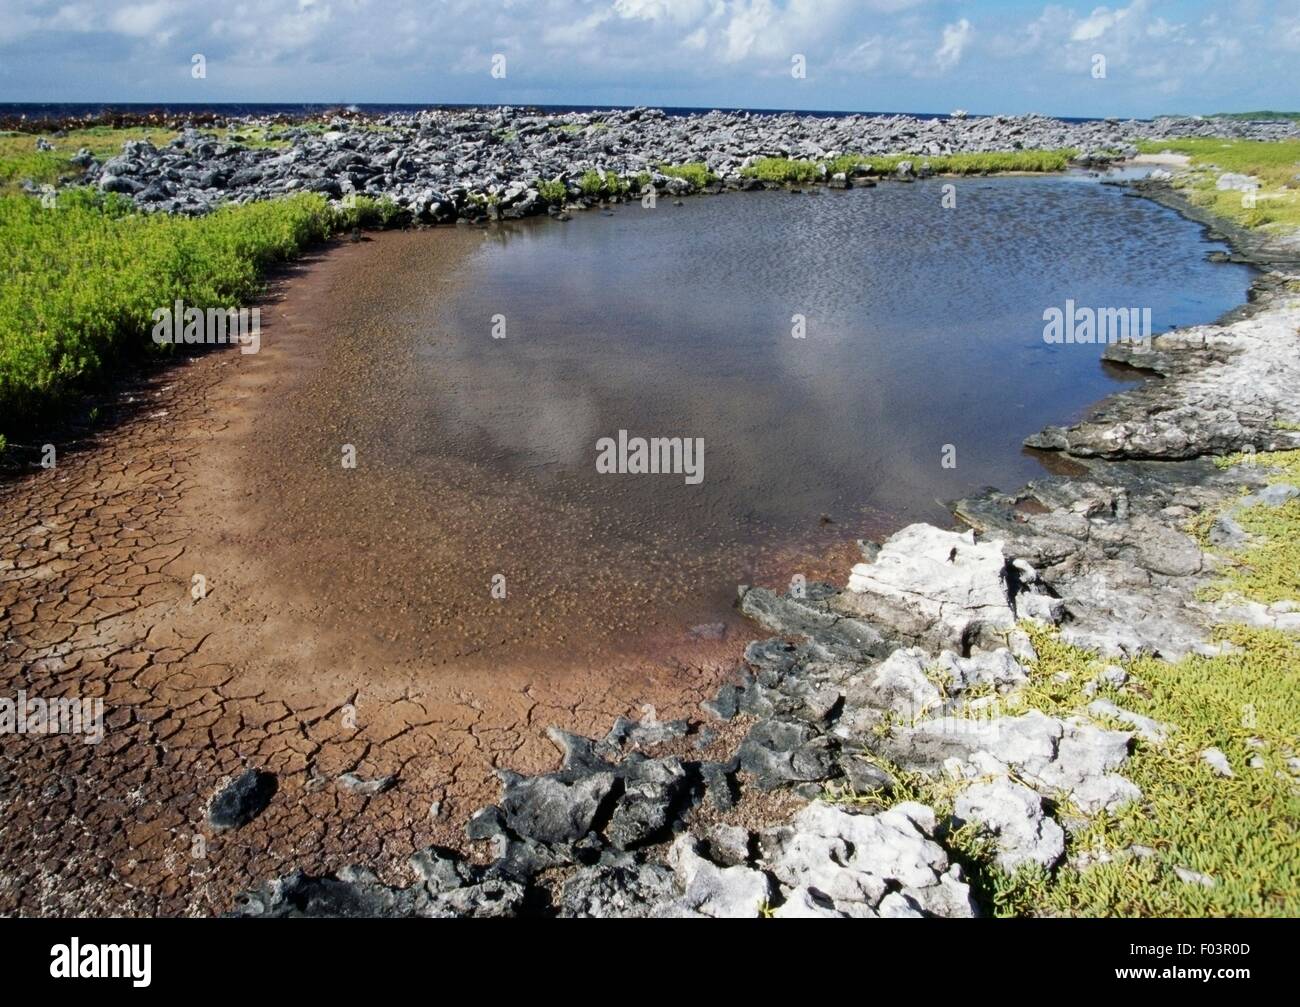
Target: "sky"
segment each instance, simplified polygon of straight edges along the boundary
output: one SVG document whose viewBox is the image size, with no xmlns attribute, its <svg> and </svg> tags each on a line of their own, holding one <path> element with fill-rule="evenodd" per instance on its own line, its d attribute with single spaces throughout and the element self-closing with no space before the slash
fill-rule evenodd
<svg viewBox="0 0 1300 1007">
<path fill-rule="evenodd" d="M 1000 0 L 295 0 L 100 0 L 0 0 L 0 101 L 418 103 L 638 105 L 914 112 L 1040 113 L 1071 116 L 1125 116 L 1300 108 L 1300 0 L 1136 0 L 1116 7 Z"/>
</svg>

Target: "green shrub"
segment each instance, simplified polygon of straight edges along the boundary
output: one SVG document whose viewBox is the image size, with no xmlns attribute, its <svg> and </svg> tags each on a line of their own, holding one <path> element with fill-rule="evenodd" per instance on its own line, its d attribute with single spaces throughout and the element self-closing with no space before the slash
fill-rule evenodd
<svg viewBox="0 0 1300 1007">
<path fill-rule="evenodd" d="M 603 190 L 604 185 L 604 181 L 600 175 L 594 170 L 587 170 L 579 180 L 579 188 L 583 195 L 592 198 L 598 198 Z"/>
<path fill-rule="evenodd" d="M 871 168 L 870 159 L 862 155 L 850 154 L 845 154 L 825 162 L 828 176 L 842 173 L 848 175 L 860 166 Z"/>
<path fill-rule="evenodd" d="M 661 164 L 658 170 L 664 175 L 684 179 L 697 189 L 702 188 L 718 179 L 703 162 L 692 162 L 678 165 Z"/>
<path fill-rule="evenodd" d="M 818 176 L 817 165 L 810 161 L 771 157 L 764 157 L 742 171 L 742 175 L 758 179 L 762 181 L 783 184 L 805 184 L 813 182 Z"/>
<path fill-rule="evenodd" d="M 242 306 L 258 296 L 267 266 L 296 255 L 305 245 L 325 238 L 338 224 L 337 214 L 319 194 L 302 194 L 280 200 L 226 207 L 199 219 L 133 212 L 129 200 L 84 189 L 61 193 L 54 209 L 26 196 L 0 196 L 0 250 L 8 275 L 0 290 L 0 416 L 19 416 L 47 405 L 62 392 L 86 380 L 119 354 L 159 349 L 150 338 L 153 311 L 178 299 L 198 308 Z M 372 211 L 382 217 L 387 211 L 376 206 Z"/>
<path fill-rule="evenodd" d="M 1143 153 L 1171 152 L 1189 156 L 1193 170 L 1178 175 L 1174 181 L 1190 202 L 1247 227 L 1274 225 L 1283 230 L 1300 226 L 1300 184 L 1295 180 L 1300 171 L 1300 139 L 1271 142 L 1214 138 L 1184 138 L 1180 139 L 1142 141 L 1137 145 Z M 1252 176 L 1260 181 L 1252 207 L 1238 190 L 1217 190 L 1219 171 L 1229 171 Z"/>
<path fill-rule="evenodd" d="M 551 204 L 561 205 L 567 200 L 567 187 L 563 181 L 559 179 L 553 180 L 540 180 L 536 183 L 536 187 L 542 199 Z"/>
<path fill-rule="evenodd" d="M 404 222 L 409 218 L 409 212 L 403 209 L 387 196 L 377 199 L 367 196 L 357 196 L 351 206 L 344 205 L 334 209 L 333 230 L 349 230 L 357 227 L 386 229 Z"/>
<path fill-rule="evenodd" d="M 22 182 L 29 179 L 38 185 L 74 181 L 80 178 L 85 169 L 70 163 L 70 159 L 83 146 L 101 161 L 120 153 L 125 141 L 145 139 L 158 146 L 170 141 L 176 134 L 171 131 L 142 127 L 120 128 L 97 126 L 71 131 L 60 137 L 43 134 L 55 147 L 49 151 L 36 151 L 35 146 L 39 133 L 11 132 L 0 134 L 0 192 L 17 191 Z"/>
<path fill-rule="evenodd" d="M 579 188 L 584 196 L 594 199 L 622 195 L 629 191 L 630 185 L 614 172 L 606 172 L 603 180 L 599 173 L 594 170 L 587 170 L 579 180 Z"/>
</svg>

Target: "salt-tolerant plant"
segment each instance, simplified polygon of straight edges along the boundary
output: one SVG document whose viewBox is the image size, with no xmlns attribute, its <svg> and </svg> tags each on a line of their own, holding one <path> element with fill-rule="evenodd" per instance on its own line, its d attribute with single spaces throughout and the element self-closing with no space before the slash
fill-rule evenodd
<svg viewBox="0 0 1300 1007">
<path fill-rule="evenodd" d="M 764 157 L 741 171 L 742 175 L 763 181 L 784 184 L 809 184 L 818 177 L 818 165 L 811 161 L 772 157 Z"/>
<path fill-rule="evenodd" d="M 38 199 L 22 196 L 0 196 L 0 254 L 6 265 L 7 279 L 0 287 L 0 416 L 19 417 L 48 405 L 62 393 L 84 383 L 117 357 L 142 352 L 169 352 L 171 347 L 157 347 L 149 337 L 153 310 L 178 299 L 198 308 L 240 306 L 259 296 L 265 269 L 340 228 L 393 219 L 392 209 L 381 202 L 362 202 L 352 211 L 334 210 L 320 194 L 300 194 L 280 200 L 226 207 L 200 218 L 137 213 L 128 199 L 83 188 L 61 192 L 58 209 L 45 209 Z"/>
<path fill-rule="evenodd" d="M 539 180 L 535 185 L 541 198 L 549 204 L 562 205 L 567 198 L 567 185 L 561 179 Z"/>
<path fill-rule="evenodd" d="M 1300 224 L 1300 139 L 1270 142 L 1214 138 L 1184 138 L 1169 140 L 1143 141 L 1137 145 L 1143 153 L 1177 153 L 1190 157 L 1191 171 L 1177 175 L 1174 183 L 1192 203 L 1248 227 L 1292 228 Z M 1256 178 L 1259 186 L 1246 200 L 1240 190 L 1218 190 L 1217 183 L 1221 172 L 1231 172 Z"/>
<path fill-rule="evenodd" d="M 717 180 L 717 176 L 708 169 L 707 165 L 701 162 L 690 162 L 677 165 L 661 164 L 658 169 L 662 174 L 683 179 L 698 189 L 703 187 Z"/>
</svg>

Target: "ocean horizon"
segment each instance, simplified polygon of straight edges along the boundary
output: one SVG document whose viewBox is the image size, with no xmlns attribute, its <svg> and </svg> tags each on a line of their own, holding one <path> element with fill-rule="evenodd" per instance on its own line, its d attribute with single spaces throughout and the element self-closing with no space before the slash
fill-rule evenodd
<svg viewBox="0 0 1300 1007">
<path fill-rule="evenodd" d="M 429 110 L 457 110 L 504 107 L 532 109 L 551 114 L 625 111 L 636 108 L 656 108 L 671 116 L 687 116 L 716 111 L 766 116 L 795 115 L 825 118 L 845 118 L 855 116 L 905 116 L 927 120 L 952 119 L 952 112 L 802 109 L 717 106 L 677 106 L 610 104 L 553 104 L 485 102 L 456 103 L 428 102 L 259 102 L 95 101 L 91 102 L 0 102 L 0 114 L 20 116 L 36 120 L 80 116 L 96 116 L 116 111 L 138 113 L 153 110 L 164 114 L 209 113 L 233 116 L 256 115 L 302 115 L 343 109 L 373 115 L 406 114 Z M 1065 122 L 1092 122 L 1118 118 L 1103 116 L 1085 117 L 1053 115 L 1047 112 L 1014 114 L 1039 114 Z M 985 118 L 1007 113 L 968 113 L 968 118 Z M 1150 121 L 1141 117 L 1117 117 L 1137 121 Z"/>
</svg>

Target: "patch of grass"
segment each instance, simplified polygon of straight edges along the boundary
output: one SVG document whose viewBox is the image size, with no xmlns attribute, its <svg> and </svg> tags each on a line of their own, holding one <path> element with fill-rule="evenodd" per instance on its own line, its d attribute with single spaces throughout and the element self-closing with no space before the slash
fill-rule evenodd
<svg viewBox="0 0 1300 1007">
<path fill-rule="evenodd" d="M 84 174 L 84 168 L 70 164 L 70 160 L 83 146 L 101 161 L 120 153 L 124 143 L 130 140 L 147 140 L 157 146 L 170 142 L 177 134 L 164 129 L 139 127 L 123 128 L 97 126 L 71 131 L 61 137 L 46 133 L 8 132 L 0 133 L 0 194 L 18 191 L 23 181 L 29 179 L 38 185 L 74 182 Z M 55 147 L 49 151 L 37 151 L 36 140 L 42 136 Z"/>
<path fill-rule="evenodd" d="M 1232 591 L 1264 604 L 1290 599 L 1300 600 L 1300 497 L 1276 507 L 1260 504 L 1241 509 L 1233 518 L 1253 539 L 1246 547 L 1232 555 L 1233 566 L 1225 578 L 1199 593 L 1204 600 L 1214 600 Z M 1300 450 L 1261 453 L 1251 458 L 1245 455 L 1234 455 L 1216 461 L 1222 468 L 1246 462 L 1275 469 L 1278 477 L 1270 482 L 1300 486 Z"/>
<path fill-rule="evenodd" d="M 1056 150 L 1035 149 L 933 156 L 906 154 L 872 155 L 849 153 L 821 162 L 780 158 L 765 158 L 742 171 L 744 176 L 786 184 L 809 184 L 819 177 L 819 165 L 824 167 L 826 178 L 840 173 L 850 174 L 860 166 L 877 175 L 893 174 L 902 162 L 910 162 L 918 172 L 925 165 L 932 173 L 944 175 L 973 175 L 1012 172 L 1058 172 L 1066 170 L 1078 150 L 1068 148 Z"/>
<path fill-rule="evenodd" d="M 1285 182 L 1300 169 L 1300 139 L 1273 142 L 1217 138 L 1181 138 L 1175 139 L 1141 141 L 1136 145 L 1142 153 L 1172 152 L 1189 156 L 1194 164 L 1215 165 L 1222 170 L 1255 175 L 1280 183 Z"/>
<path fill-rule="evenodd" d="M 220 142 L 251 149 L 281 149 L 290 146 L 290 141 L 282 135 L 286 127 L 284 126 L 239 126 L 203 131 L 203 135 L 208 135 Z"/>
<path fill-rule="evenodd" d="M 1191 656 L 1174 663 L 1147 657 L 1121 662 L 1131 677 L 1122 691 L 1106 686 L 1098 691 L 1124 708 L 1174 727 L 1164 744 L 1137 740 L 1122 773 L 1142 789 L 1142 799 L 1113 815 L 1099 815 L 1068 837 L 1066 859 L 1088 853 L 1098 862 L 1082 871 L 1025 869 L 1011 876 L 997 867 L 987 846 L 955 836 L 947 840 L 967 867 L 982 898 L 999 915 L 1171 916 L 1296 915 L 1300 910 L 1300 859 L 1295 850 L 1300 822 L 1300 784 L 1291 766 L 1300 736 L 1300 643 L 1294 634 L 1230 624 L 1215 635 L 1229 651 L 1215 656 Z M 1256 601 L 1300 600 L 1300 501 L 1277 507 L 1251 507 L 1236 518 L 1259 539 L 1242 552 L 1226 586 Z M 1028 627 L 1038 656 L 1018 702 L 1061 718 L 1083 712 L 1090 700 L 1084 688 L 1107 661 L 1061 641 L 1055 631 Z M 919 799 L 933 803 L 941 814 L 951 807 L 952 782 L 911 776 L 895 799 Z M 1278 481 L 1300 486 L 1300 450 L 1260 454 L 1254 462 L 1275 468 Z M 1201 753 L 1212 746 L 1223 752 L 1236 775 L 1219 777 L 1202 760 Z M 1173 869 L 1182 866 L 1215 879 L 1212 888 L 1181 880 Z M 1243 455 L 1219 460 L 1224 467 L 1247 461 Z"/>
<path fill-rule="evenodd" d="M 625 194 L 630 190 L 630 184 L 616 173 L 607 171 L 603 177 L 593 169 L 586 171 L 579 180 L 579 187 L 582 194 L 592 199 L 607 198 Z"/>
<path fill-rule="evenodd" d="M 386 229 L 399 225 L 408 219 L 409 213 L 401 208 L 390 198 L 385 196 L 378 199 L 367 196 L 357 196 L 351 206 L 346 205 L 332 209 L 332 230 L 360 228 L 371 228 Z"/>
<path fill-rule="evenodd" d="M 845 154 L 824 162 L 829 176 L 842 173 L 848 175 L 860 166 L 871 170 L 871 159 L 865 155 L 851 154 Z"/>
<path fill-rule="evenodd" d="M 1193 171 L 1176 176 L 1175 183 L 1193 204 L 1206 208 L 1217 215 L 1251 228 L 1293 228 L 1300 224 L 1300 139 L 1273 142 L 1211 138 L 1179 139 L 1143 141 L 1137 147 L 1144 153 L 1172 152 L 1189 156 Z M 1252 176 L 1259 180 L 1260 186 L 1250 201 L 1243 192 L 1233 190 L 1221 191 L 1215 188 L 1219 172 L 1232 172 Z"/>
<path fill-rule="evenodd" d="M 1101 816 L 1069 840 L 1069 852 L 1093 852 L 1117 858 L 1080 872 L 1060 871 L 1036 893 L 1049 911 L 1075 915 L 1205 916 L 1246 915 L 1294 916 L 1300 909 L 1300 860 L 1295 851 L 1296 828 L 1300 826 L 1300 793 L 1287 765 L 1300 731 L 1300 712 L 1293 699 L 1300 691 L 1300 654 L 1295 637 L 1277 632 L 1237 626 L 1224 628 L 1220 637 L 1240 650 L 1215 657 L 1191 656 L 1175 664 L 1146 657 L 1125 664 L 1132 678 L 1130 687 L 1112 697 L 1125 708 L 1177 727 L 1163 746 L 1136 741 L 1134 753 L 1122 772 L 1143 790 L 1143 798 L 1114 816 Z M 1084 667 L 1090 656 L 1039 633 L 1034 644 L 1044 656 L 1038 667 Z M 1224 751 L 1237 776 L 1220 778 L 1202 761 L 1200 753 L 1210 746 Z M 1214 878 L 1211 888 L 1181 881 L 1172 870 L 1179 865 Z M 1135 845 L 1156 851 L 1152 857 L 1124 855 Z M 1251 758 L 1263 760 L 1261 769 L 1249 766 Z"/>
<path fill-rule="evenodd" d="M 997 866 L 990 837 L 969 826 L 943 836 L 945 844 L 963 865 L 981 902 L 997 916 L 1147 916 L 1176 917 L 1246 915 L 1293 916 L 1300 912 L 1300 858 L 1295 851 L 1296 828 L 1300 827 L 1300 791 L 1287 766 L 1300 734 L 1300 653 L 1293 635 L 1235 625 L 1221 633 L 1238 651 L 1213 657 L 1192 656 L 1174 664 L 1148 657 L 1122 663 L 1131 676 L 1124 691 L 1099 690 L 1124 708 L 1176 727 L 1168 740 L 1159 746 L 1135 739 L 1133 754 L 1120 771 L 1142 789 L 1142 799 L 1114 814 L 1100 814 L 1067 838 L 1066 861 L 1085 853 L 1099 861 L 1079 872 L 1066 865 L 1049 872 L 1032 865 L 1010 874 Z M 1082 712 L 1091 700 L 1083 688 L 1109 662 L 1062 642 L 1053 630 L 1030 629 L 1039 659 L 1032 664 L 1024 704 L 1061 718 Z M 912 799 L 931 805 L 942 822 L 951 814 L 959 783 L 905 772 L 886 765 L 901 783 L 890 796 L 829 794 L 828 800 L 876 806 Z M 1210 746 L 1225 752 L 1236 777 L 1220 778 L 1202 761 L 1200 753 Z M 1173 868 L 1186 867 L 1215 879 L 1213 888 L 1182 881 Z M 1250 767 L 1252 757 L 1262 760 L 1261 768 Z"/>
<path fill-rule="evenodd" d="M 1023 172 L 1036 173 L 1059 172 L 1066 170 L 1070 161 L 1078 152 L 1070 147 L 1056 150 L 1035 149 L 931 156 L 898 154 L 868 159 L 874 167 L 886 173 L 893 172 L 902 161 L 911 161 L 917 170 L 926 164 L 935 174 L 972 175 L 1006 172 Z"/>
<path fill-rule="evenodd" d="M 535 185 L 542 199 L 551 204 L 561 205 L 567 200 L 567 187 L 562 180 L 556 179 L 554 180 L 538 180 Z"/>
<path fill-rule="evenodd" d="M 788 185 L 812 183 L 818 176 L 818 165 L 812 161 L 773 157 L 765 157 L 742 170 L 742 175 L 762 181 Z"/>
<path fill-rule="evenodd" d="M 691 162 L 676 165 L 662 164 L 657 167 L 662 175 L 683 179 L 699 190 L 717 180 L 717 176 L 708 169 L 707 165 L 701 162 Z M 649 176 L 647 173 L 645 185 L 649 183 Z"/>
<path fill-rule="evenodd" d="M 0 254 L 6 263 L 7 279 L 0 289 L 0 416 L 21 416 L 49 406 L 62 393 L 83 384 L 116 356 L 156 349 L 150 337 L 153 310 L 179 299 L 198 308 L 243 306 L 259 294 L 265 269 L 347 224 L 319 194 L 302 194 L 280 200 L 227 207 L 200 218 L 138 214 L 127 199 L 75 188 L 61 193 L 56 208 L 44 208 L 39 200 L 23 196 L 0 196 Z M 378 205 L 357 211 L 383 217 L 388 211 Z"/>
</svg>

